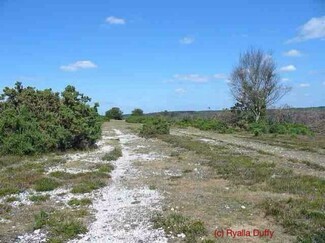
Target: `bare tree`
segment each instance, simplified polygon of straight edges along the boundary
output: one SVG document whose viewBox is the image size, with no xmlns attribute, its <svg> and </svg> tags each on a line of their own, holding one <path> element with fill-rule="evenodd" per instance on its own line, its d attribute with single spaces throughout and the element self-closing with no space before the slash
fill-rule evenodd
<svg viewBox="0 0 325 243">
<path fill-rule="evenodd" d="M 229 83 L 232 96 L 233 96 L 236 101 L 247 108 L 252 114 L 256 122 L 263 116 L 264 116 L 267 108 L 282 98 L 285 94 L 289 92 L 291 88 L 283 86 L 280 82 L 280 78 L 277 72 L 275 63 L 271 55 L 266 53 L 262 50 L 253 48 L 240 55 L 239 63 L 234 68 L 231 74 Z"/>
</svg>

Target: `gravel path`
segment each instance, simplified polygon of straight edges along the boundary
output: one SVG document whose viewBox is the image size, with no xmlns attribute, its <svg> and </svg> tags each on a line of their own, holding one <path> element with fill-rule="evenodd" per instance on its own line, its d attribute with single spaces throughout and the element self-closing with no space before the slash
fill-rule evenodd
<svg viewBox="0 0 325 243">
<path fill-rule="evenodd" d="M 98 195 L 94 201 L 93 206 L 96 211 L 96 220 L 89 226 L 89 232 L 80 239 L 71 241 L 72 242 L 123 242 L 128 243 L 139 242 L 167 242 L 164 231 L 159 229 L 153 229 L 150 219 L 153 213 L 161 210 L 161 205 L 162 197 L 156 190 L 151 190 L 146 186 L 137 186 L 131 182 L 138 178 L 140 172 L 133 167 L 132 161 L 141 159 L 143 155 L 134 152 L 137 142 L 140 138 L 134 135 L 124 134 L 119 130 L 115 130 L 116 136 L 119 140 L 122 148 L 123 156 L 113 163 L 115 167 L 111 175 L 112 176 L 110 185 L 98 191 Z"/>
</svg>

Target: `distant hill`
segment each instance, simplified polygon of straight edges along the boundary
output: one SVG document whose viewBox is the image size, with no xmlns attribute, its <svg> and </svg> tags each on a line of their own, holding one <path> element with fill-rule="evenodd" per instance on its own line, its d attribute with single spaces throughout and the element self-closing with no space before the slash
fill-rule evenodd
<svg viewBox="0 0 325 243">
<path fill-rule="evenodd" d="M 144 115 L 152 116 L 152 115 L 156 116 L 158 115 L 174 117 L 182 117 L 191 116 L 206 117 L 206 118 L 215 116 L 216 115 L 219 113 L 229 110 L 230 109 L 225 109 L 223 110 L 212 110 L 192 111 L 163 111 L 159 112 L 147 113 Z M 290 108 L 286 110 L 297 111 L 325 111 L 325 106 L 321 106 L 317 107 L 314 107 Z M 271 111 L 278 110 L 276 109 L 268 109 Z"/>
</svg>

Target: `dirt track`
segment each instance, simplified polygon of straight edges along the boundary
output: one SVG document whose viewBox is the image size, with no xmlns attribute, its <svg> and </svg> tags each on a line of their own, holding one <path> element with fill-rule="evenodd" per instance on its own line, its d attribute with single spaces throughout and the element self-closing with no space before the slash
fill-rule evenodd
<svg viewBox="0 0 325 243">
<path fill-rule="evenodd" d="M 87 226 L 89 232 L 70 242 L 181 242 L 185 239 L 183 234 L 175 235 L 153 227 L 152 217 L 159 213 L 166 215 L 173 213 L 181 214 L 204 222 L 207 229 L 207 235 L 200 240 L 207 239 L 214 240 L 213 232 L 217 227 L 237 229 L 270 229 L 274 231 L 272 242 L 294 242 L 294 237 L 286 234 L 283 228 L 272 220 L 264 217 L 264 213 L 257 205 L 268 197 L 283 199 L 289 198 L 291 195 L 271 193 L 267 191 L 251 190 L 248 186 L 237 185 L 220 177 L 211 167 L 206 164 L 206 159 L 197 153 L 173 146 L 158 139 L 148 139 L 140 138 L 135 131 L 140 126 L 136 124 L 128 124 L 122 121 L 112 121 L 103 125 L 103 136 L 98 149 L 89 153 L 81 153 L 78 158 L 72 154 L 72 162 L 65 165 L 70 172 L 83 170 L 87 164 L 101 160 L 102 155 L 113 148 L 117 144 L 121 147 L 123 156 L 112 162 L 115 168 L 112 173 L 107 186 L 95 191 L 91 195 L 93 202 L 91 209 L 94 214 L 94 220 Z M 229 151 L 273 161 L 285 167 L 292 167 L 296 172 L 311 175 L 324 176 L 324 172 L 309 168 L 302 163 L 292 163 L 286 159 L 290 158 L 308 160 L 324 165 L 323 157 L 319 154 L 305 151 L 297 151 L 246 140 L 234 136 L 201 131 L 194 129 L 172 129 L 171 134 L 178 136 L 186 137 L 208 144 L 230 148 Z M 45 231 L 35 231 L 20 238 L 19 242 L 30 242 L 34 239 L 44 240 L 46 236 Z M 269 238 L 241 238 L 242 241 L 253 242 L 269 241 Z M 66 202 L 69 196 L 69 192 L 61 198 L 59 194 L 55 196 L 55 200 Z M 218 239 L 222 242 L 232 242 L 232 239 Z M 51 168 L 52 171 L 64 168 Z M 78 159 L 78 163 L 73 162 Z"/>
<path fill-rule="evenodd" d="M 210 132 L 201 131 L 194 129 L 174 129 L 171 134 L 178 135 L 188 135 L 195 136 L 199 138 L 207 138 L 211 141 L 219 144 L 220 145 L 232 145 L 238 148 L 243 148 L 262 152 L 289 159 L 302 160 L 309 161 L 321 165 L 325 167 L 325 156 L 322 154 L 312 152 L 304 151 L 299 151 L 286 148 L 278 146 L 274 146 L 259 142 L 249 140 L 243 137 L 235 136 L 231 134 L 221 134 Z"/>
</svg>

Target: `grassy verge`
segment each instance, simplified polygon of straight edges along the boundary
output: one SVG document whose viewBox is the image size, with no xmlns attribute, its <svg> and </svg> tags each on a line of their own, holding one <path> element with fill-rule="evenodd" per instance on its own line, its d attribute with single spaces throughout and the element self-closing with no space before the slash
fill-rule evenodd
<svg viewBox="0 0 325 243">
<path fill-rule="evenodd" d="M 325 180 L 320 178 L 302 175 L 296 175 L 293 171 L 280 168 L 273 163 L 257 161 L 248 156 L 232 154 L 232 151 L 227 151 L 224 147 L 220 147 L 216 145 L 210 145 L 197 141 L 192 140 L 188 137 L 175 136 L 169 135 L 158 136 L 160 139 L 173 145 L 193 151 L 203 156 L 208 159 L 208 163 L 221 177 L 229 180 L 234 183 L 248 186 L 255 190 L 268 191 L 276 193 L 280 193 L 293 194 L 295 199 L 288 202 L 278 201 L 274 199 L 267 199 L 261 205 L 264 209 L 267 216 L 274 216 L 277 221 L 291 234 L 297 236 L 297 240 L 308 242 L 317 242 L 317 239 L 324 236 L 323 233 L 325 229 L 325 206 Z"/>
<path fill-rule="evenodd" d="M 71 192 L 74 193 L 88 193 L 92 191 L 100 188 L 106 186 L 108 181 L 109 175 L 107 172 L 102 172 L 104 171 L 97 170 L 97 171 L 82 173 L 73 174 L 61 171 L 54 172 L 49 175 L 51 176 L 61 180 L 64 184 L 68 185 L 67 184 L 72 186 Z M 108 170 L 105 166 L 105 171 L 111 171 L 109 170 Z"/>
<path fill-rule="evenodd" d="M 297 136 L 281 135 L 275 134 L 269 135 L 271 134 L 264 134 L 263 136 L 257 137 L 248 136 L 245 138 L 249 139 L 263 143 L 271 145 L 279 146 L 292 149 L 304 150 L 305 151 L 317 152 L 321 149 L 325 149 L 325 140 L 324 136 L 319 135 L 311 136 L 303 136 L 299 135 Z"/>
<path fill-rule="evenodd" d="M 166 216 L 158 215 L 153 219 L 155 229 L 156 228 L 160 228 L 164 229 L 165 232 L 168 232 L 175 237 L 180 237 L 180 238 L 184 237 L 185 242 L 199 242 L 199 238 L 203 236 L 206 236 L 207 232 L 207 231 L 202 221 L 198 220 L 193 220 L 178 213 L 173 213 Z"/>
<path fill-rule="evenodd" d="M 9 156 L 0 158 L 2 166 L 0 172 L 0 197 L 8 195 L 20 193 L 30 188 L 32 188 L 40 192 L 53 190 L 63 185 L 72 186 L 74 193 L 81 193 L 90 192 L 101 187 L 105 186 L 109 177 L 109 173 L 113 170 L 113 166 L 109 164 L 100 164 L 95 166 L 94 171 L 85 173 L 71 174 L 66 172 L 60 171 L 53 172 L 48 175 L 45 174 L 46 168 L 55 165 L 65 163 L 65 161 L 61 159 L 49 159 L 42 162 L 30 162 L 21 157 Z M 42 200 L 42 199 L 32 195 L 31 200 L 36 201 Z M 113 156 L 117 156 L 116 151 Z"/>
<path fill-rule="evenodd" d="M 45 176 L 45 169 L 51 166 L 60 164 L 65 163 L 65 160 L 55 158 L 51 159 L 41 162 L 30 162 L 31 158 L 28 157 L 29 161 L 24 157 L 9 156 L 5 156 L 0 158 L 2 166 L 0 166 L 0 197 L 25 191 L 26 189 L 33 188 L 38 191 L 45 191 L 52 190 L 56 188 L 60 185 L 59 182 Z"/>
<path fill-rule="evenodd" d="M 87 211 L 83 210 L 58 210 L 50 212 L 41 211 L 34 216 L 34 229 L 38 229 L 45 228 L 49 233 L 49 238 L 47 242 L 57 243 L 61 242 L 65 242 L 71 239 L 75 238 L 80 234 L 86 233 L 87 229 L 85 225 L 82 220 L 84 216 L 88 215 Z"/>
</svg>

